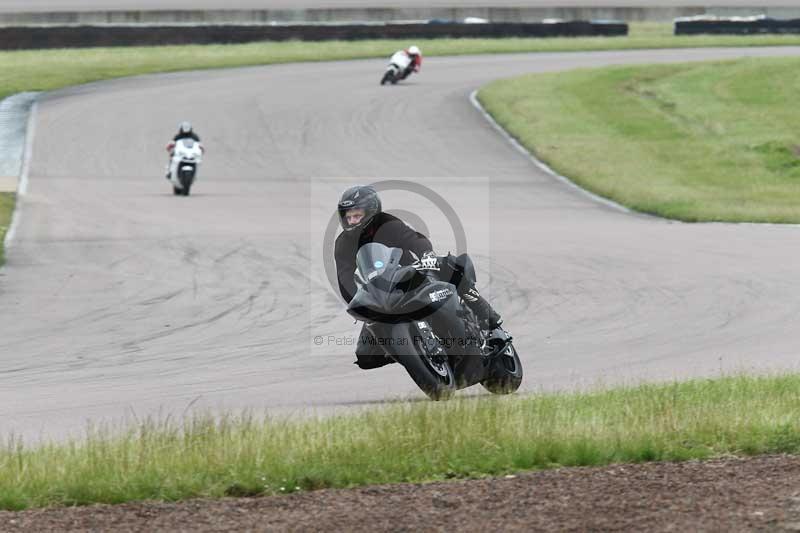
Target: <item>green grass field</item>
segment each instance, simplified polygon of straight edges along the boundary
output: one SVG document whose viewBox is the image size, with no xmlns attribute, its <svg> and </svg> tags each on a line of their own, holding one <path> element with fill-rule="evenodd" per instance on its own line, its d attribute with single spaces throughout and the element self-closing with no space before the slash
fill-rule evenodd
<svg viewBox="0 0 800 533">
<path fill-rule="evenodd" d="M 776 59 L 745 59 L 731 62 L 611 68 L 532 76 L 495 82 L 482 90 L 478 98 L 499 123 L 544 161 L 585 188 L 639 211 L 687 221 L 712 221 L 800 223 L 800 107 L 796 106 L 800 87 L 800 59 L 780 58 Z"/>
<path fill-rule="evenodd" d="M 14 194 L 8 193 L 0 193 L 0 266 L 2 266 L 5 260 L 3 243 L 10 224 L 14 205 Z"/>
<path fill-rule="evenodd" d="M 146 423 L 119 436 L 94 430 L 86 440 L 30 447 L 12 439 L 0 448 L 0 508 L 13 510 L 44 506 L 231 496 L 265 495 L 323 488 L 478 477 L 562 466 L 604 465 L 617 462 L 672 461 L 707 458 L 727 454 L 800 453 L 800 375 L 765 377 L 735 377 L 661 385 L 645 385 L 598 392 L 535 395 L 530 397 L 475 398 L 443 403 L 401 403 L 387 409 L 318 420 L 296 421 L 259 421 L 254 418 L 198 419 L 181 426 L 171 423 Z"/>
</svg>

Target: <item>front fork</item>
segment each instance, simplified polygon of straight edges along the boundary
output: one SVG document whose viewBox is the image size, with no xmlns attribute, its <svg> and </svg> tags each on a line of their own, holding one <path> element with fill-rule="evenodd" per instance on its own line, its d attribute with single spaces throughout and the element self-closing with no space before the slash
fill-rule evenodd
<svg viewBox="0 0 800 533">
<path fill-rule="evenodd" d="M 502 355 L 506 353 L 512 343 L 513 337 L 503 329 L 499 328 L 492 331 L 485 339 L 484 350 L 484 366 L 489 366 Z"/>
<path fill-rule="evenodd" d="M 386 355 L 396 360 L 398 355 L 408 355 L 416 352 L 414 347 L 418 346 L 429 357 L 437 363 L 447 362 L 447 352 L 443 349 L 441 341 L 435 334 L 430 324 L 426 321 L 414 321 L 384 328 L 379 323 L 367 323 L 367 330 L 376 338 L 390 339 L 388 343 L 382 346 Z M 403 337 L 410 345 L 406 347 Z"/>
<path fill-rule="evenodd" d="M 441 341 L 435 334 L 429 323 L 426 321 L 416 321 L 415 323 L 420 335 L 420 344 L 430 358 L 439 363 L 447 362 L 447 355 L 442 345 Z"/>
</svg>

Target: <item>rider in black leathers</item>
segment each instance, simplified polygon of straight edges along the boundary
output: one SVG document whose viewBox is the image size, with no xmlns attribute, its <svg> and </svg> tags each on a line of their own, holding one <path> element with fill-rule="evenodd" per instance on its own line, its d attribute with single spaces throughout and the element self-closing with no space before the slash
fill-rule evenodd
<svg viewBox="0 0 800 533">
<path fill-rule="evenodd" d="M 354 278 L 356 267 L 356 256 L 361 246 L 373 242 L 404 250 L 401 265 L 423 264 L 438 272 L 438 277 L 455 285 L 461 298 L 475 313 L 484 329 L 491 330 L 501 327 L 502 321 L 500 316 L 475 288 L 476 278 L 474 266 L 468 255 L 438 257 L 433 251 L 433 247 L 428 238 L 413 229 L 398 218 L 383 212 L 381 202 L 375 189 L 370 186 L 356 186 L 345 191 L 338 205 L 339 217 L 344 230 L 338 237 L 335 244 L 335 260 L 340 291 L 344 299 L 349 303 L 355 295 L 357 289 Z M 356 349 L 357 365 L 363 369 L 377 368 L 393 362 L 386 357 L 381 347 L 374 341 L 365 326 L 360 335 Z"/>
</svg>

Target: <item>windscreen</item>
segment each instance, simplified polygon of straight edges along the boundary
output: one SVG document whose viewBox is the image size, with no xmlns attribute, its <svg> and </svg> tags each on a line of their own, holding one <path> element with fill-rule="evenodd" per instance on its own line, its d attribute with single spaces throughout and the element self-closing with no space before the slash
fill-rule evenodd
<svg viewBox="0 0 800 533">
<path fill-rule="evenodd" d="M 356 282 L 360 284 L 365 284 L 383 273 L 387 267 L 399 265 L 404 250 L 397 248 L 390 248 L 382 244 L 376 243 L 368 243 L 359 249 L 356 259 Z"/>
</svg>

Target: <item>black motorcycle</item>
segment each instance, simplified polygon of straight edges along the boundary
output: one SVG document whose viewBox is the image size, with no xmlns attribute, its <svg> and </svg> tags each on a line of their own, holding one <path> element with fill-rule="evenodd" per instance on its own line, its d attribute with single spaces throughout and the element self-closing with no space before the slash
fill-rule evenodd
<svg viewBox="0 0 800 533">
<path fill-rule="evenodd" d="M 399 263 L 404 250 L 370 242 L 362 247 L 357 254 L 356 282 L 359 289 L 348 307 L 348 313 L 357 319 L 365 322 L 369 331 L 387 356 L 403 366 L 418 386 L 433 400 L 446 400 L 457 390 L 480 383 L 493 394 L 510 394 L 520 387 L 523 376 L 522 366 L 509 334 L 501 329 L 490 332 L 482 330 L 476 317 L 460 298 L 454 285 L 436 278 L 434 274 L 419 270 L 413 265 L 403 266 Z"/>
</svg>

